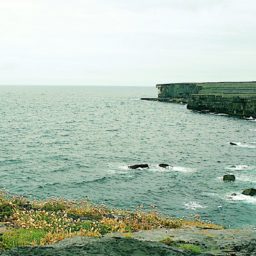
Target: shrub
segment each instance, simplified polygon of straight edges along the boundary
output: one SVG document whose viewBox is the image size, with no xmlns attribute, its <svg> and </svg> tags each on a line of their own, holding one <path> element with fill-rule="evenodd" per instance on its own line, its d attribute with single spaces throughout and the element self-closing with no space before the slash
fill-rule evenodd
<svg viewBox="0 0 256 256">
<path fill-rule="evenodd" d="M 9 218 L 13 213 L 13 206 L 8 202 L 0 201 L 0 221 L 2 221 Z"/>
</svg>

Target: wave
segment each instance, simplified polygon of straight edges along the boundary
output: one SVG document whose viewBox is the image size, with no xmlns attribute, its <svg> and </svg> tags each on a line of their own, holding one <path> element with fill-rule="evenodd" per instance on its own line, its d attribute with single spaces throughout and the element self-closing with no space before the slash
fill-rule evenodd
<svg viewBox="0 0 256 256">
<path fill-rule="evenodd" d="M 206 208 L 207 207 L 203 206 L 200 204 L 194 201 L 190 201 L 190 202 L 184 204 L 186 209 L 193 210 Z"/>
<path fill-rule="evenodd" d="M 251 121 L 256 121 L 256 118 L 255 118 L 251 116 L 245 119 Z"/>
<path fill-rule="evenodd" d="M 248 170 L 253 169 L 253 167 L 252 166 L 244 165 L 233 165 L 231 166 L 225 168 L 225 169 L 237 171 Z"/>
<path fill-rule="evenodd" d="M 176 166 L 172 167 L 171 166 L 171 170 L 178 172 L 185 173 L 192 173 L 196 171 L 196 169 L 188 167 Z"/>
<path fill-rule="evenodd" d="M 256 143 L 253 142 L 250 144 L 238 142 L 233 142 L 237 145 L 236 146 L 240 147 L 245 148 L 255 149 L 256 147 L 256 145 L 251 145 Z"/>
<path fill-rule="evenodd" d="M 166 167 L 166 168 L 161 167 L 157 164 L 149 164 L 149 168 L 138 168 L 137 170 L 141 171 L 143 170 L 143 171 L 160 172 L 172 172 L 170 171 L 185 173 L 191 173 L 196 171 L 196 169 L 188 167 L 178 166 L 171 166 L 171 165 Z M 136 172 L 136 170 L 135 170 L 129 169 L 130 168 L 126 165 L 121 165 L 123 166 L 119 166 L 119 169 L 126 172 L 129 171 L 129 172 L 134 171 Z"/>
<path fill-rule="evenodd" d="M 54 186 L 58 186 L 62 184 L 59 182 L 54 182 L 52 183 L 47 183 L 42 185 L 38 185 L 38 189 L 39 187 L 40 189 Z"/>
<path fill-rule="evenodd" d="M 103 183 L 107 181 L 107 180 L 111 178 L 112 177 L 102 176 L 104 177 L 97 178 L 93 180 L 90 180 L 86 181 L 86 180 L 79 182 L 74 182 L 73 184 L 77 186 L 77 185 L 81 186 L 82 185 L 93 183 Z"/>
<path fill-rule="evenodd" d="M 247 203 L 256 204 L 256 197 L 244 195 L 240 193 L 234 193 L 236 194 L 231 194 L 230 196 L 230 194 L 226 196 L 227 198 L 227 200 L 232 201 L 243 201 Z"/>
<path fill-rule="evenodd" d="M 254 175 L 241 175 L 235 178 L 239 181 L 246 182 L 256 183 L 256 176 Z"/>
</svg>

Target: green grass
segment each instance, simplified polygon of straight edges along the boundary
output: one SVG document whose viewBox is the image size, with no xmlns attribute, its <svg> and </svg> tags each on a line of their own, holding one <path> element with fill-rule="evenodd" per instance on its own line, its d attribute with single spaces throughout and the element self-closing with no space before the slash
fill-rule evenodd
<svg viewBox="0 0 256 256">
<path fill-rule="evenodd" d="M 7 232 L 3 234 L 1 240 L 2 240 L 2 244 L 5 249 L 9 249 L 14 247 L 27 246 L 32 246 L 39 245 L 42 238 L 43 239 L 44 238 L 47 233 L 47 232 L 41 229 L 25 229 L 21 228 L 19 229 L 15 229 Z"/>
<path fill-rule="evenodd" d="M 202 251 L 201 247 L 196 245 L 190 244 L 181 244 L 178 246 L 181 250 L 182 249 L 186 251 L 192 252 L 193 253 L 198 254 L 202 253 Z"/>
</svg>

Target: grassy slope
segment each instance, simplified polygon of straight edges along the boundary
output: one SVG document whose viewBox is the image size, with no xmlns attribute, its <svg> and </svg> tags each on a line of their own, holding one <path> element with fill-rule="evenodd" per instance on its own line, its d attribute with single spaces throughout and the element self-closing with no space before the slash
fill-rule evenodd
<svg viewBox="0 0 256 256">
<path fill-rule="evenodd" d="M 156 211 L 148 212 L 143 212 L 139 210 L 133 212 L 129 211 L 108 209 L 104 206 L 97 206 L 93 205 L 87 201 L 70 201 L 59 199 L 52 199 L 45 201 L 29 201 L 25 198 L 5 195 L 5 193 L 0 193 L 0 222 L 6 226 L 7 230 L 0 237 L 0 248 L 5 249 L 22 246 L 30 246 L 51 244 L 67 238 L 76 236 L 99 237 L 112 232 L 120 232 L 125 234 L 129 237 L 134 232 L 141 230 L 149 230 L 162 227 L 167 228 L 180 228 L 195 227 L 217 229 L 221 229 L 220 226 L 209 223 L 204 223 L 200 221 L 191 221 L 160 216 Z"/>
</svg>

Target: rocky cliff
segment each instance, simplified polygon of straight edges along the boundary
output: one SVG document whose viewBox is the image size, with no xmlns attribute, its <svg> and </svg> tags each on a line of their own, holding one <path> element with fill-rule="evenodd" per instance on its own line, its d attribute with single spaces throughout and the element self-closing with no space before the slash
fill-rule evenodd
<svg viewBox="0 0 256 256">
<path fill-rule="evenodd" d="M 256 118 L 256 82 L 211 82 L 207 83 L 181 83 L 159 84 L 156 86 L 158 89 L 158 101 L 179 102 L 188 103 L 188 108 L 193 110 L 202 111 L 206 111 L 220 113 L 225 113 L 231 115 L 242 117 L 251 117 Z"/>
</svg>

